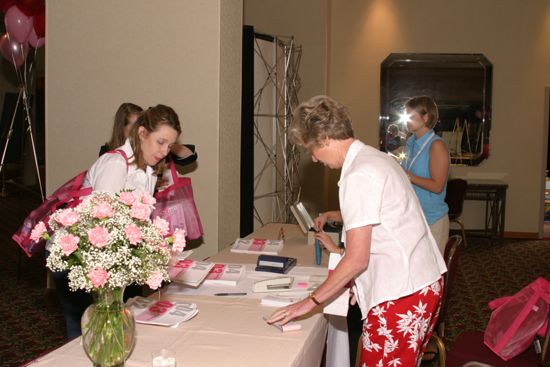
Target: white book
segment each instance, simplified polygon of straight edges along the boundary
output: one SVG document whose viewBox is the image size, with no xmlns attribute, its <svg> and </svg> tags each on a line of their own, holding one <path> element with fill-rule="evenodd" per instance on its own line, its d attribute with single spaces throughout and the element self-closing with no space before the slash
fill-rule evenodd
<svg viewBox="0 0 550 367">
<path fill-rule="evenodd" d="M 204 281 L 204 284 L 236 286 L 240 279 L 241 280 L 245 273 L 245 266 L 241 264 L 214 264 Z"/>
<path fill-rule="evenodd" d="M 337 297 L 331 300 L 331 302 L 326 305 L 322 311 L 326 314 L 330 314 L 340 316 L 347 316 L 349 306 L 350 288 L 345 288 L 344 292 Z M 340 254 L 334 253 L 330 253 L 329 258 L 329 262 L 328 266 L 329 272 L 329 277 L 332 270 L 334 270 L 340 261 L 342 257 Z"/>
<path fill-rule="evenodd" d="M 260 254 L 277 255 L 282 249 L 284 244 L 283 240 L 264 239 L 256 238 L 248 239 L 238 238 L 234 243 L 230 251 L 232 252 L 239 253 Z"/>
<path fill-rule="evenodd" d="M 179 261 L 174 265 L 168 267 L 169 276 L 172 281 L 185 284 L 194 287 L 198 287 L 202 281 L 206 278 L 208 274 L 215 264 L 211 262 L 197 261 L 187 259 Z"/>
<path fill-rule="evenodd" d="M 133 312 L 135 321 L 138 323 L 172 327 L 177 327 L 180 323 L 188 320 L 194 317 L 198 312 L 198 308 L 196 304 L 192 303 L 176 302 L 165 300 L 156 300 L 152 298 L 139 297 L 135 297 L 128 300 L 128 305 Z"/>
</svg>

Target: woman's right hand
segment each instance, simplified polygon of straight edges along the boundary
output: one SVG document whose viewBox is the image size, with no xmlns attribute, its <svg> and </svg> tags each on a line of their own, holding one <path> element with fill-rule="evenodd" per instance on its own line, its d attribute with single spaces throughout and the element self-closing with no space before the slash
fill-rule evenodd
<svg viewBox="0 0 550 367">
<path fill-rule="evenodd" d="M 334 243 L 331 237 L 325 232 L 322 231 L 320 232 L 315 233 L 315 239 L 320 241 L 320 242 L 326 249 L 332 253 L 341 253 L 341 249 L 335 244 Z"/>
<path fill-rule="evenodd" d="M 328 212 L 323 212 L 325 213 L 320 213 L 319 216 L 314 219 L 314 221 L 315 229 L 320 232 L 324 227 L 324 226 L 329 219 L 329 215 Z"/>
</svg>

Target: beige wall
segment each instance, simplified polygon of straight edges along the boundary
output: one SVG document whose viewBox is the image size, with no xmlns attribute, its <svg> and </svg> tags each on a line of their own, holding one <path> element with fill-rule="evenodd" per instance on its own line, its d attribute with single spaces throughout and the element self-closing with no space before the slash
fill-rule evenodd
<svg viewBox="0 0 550 367">
<path fill-rule="evenodd" d="M 201 258 L 217 252 L 219 245 L 225 245 L 237 238 L 239 227 L 238 203 L 239 183 L 239 160 L 235 159 L 240 145 L 240 94 L 233 91 L 240 90 L 242 1 L 167 0 L 160 2 L 133 0 L 78 2 L 67 0 L 47 1 L 47 15 L 48 19 L 46 61 L 46 140 L 47 189 L 48 193 L 77 172 L 90 166 L 97 157 L 99 146 L 108 139 L 114 113 L 121 102 L 130 101 L 146 107 L 162 103 L 173 107 L 179 115 L 184 129 L 179 141 L 196 144 L 199 156 L 198 165 L 189 175 L 193 180 L 195 197 L 205 230 L 204 244 L 195 250 L 195 258 Z"/>
<path fill-rule="evenodd" d="M 313 96 L 326 93 L 327 51 L 326 47 L 328 30 L 328 0 L 246 0 L 244 4 L 244 24 L 253 26 L 256 32 L 276 36 L 293 36 L 297 45 L 301 45 L 303 50 L 299 70 L 301 85 L 298 95 L 301 103 Z M 328 209 L 324 203 L 323 194 L 325 172 L 322 166 L 312 163 L 309 156 L 303 155 L 300 167 L 301 182 L 302 186 L 301 199 L 312 213 Z"/>
<path fill-rule="evenodd" d="M 354 126 L 360 138 L 372 145 L 376 144 L 378 127 L 380 63 L 390 52 L 484 53 L 493 64 L 493 124 L 490 143 L 490 158 L 477 167 L 452 167 L 452 175 L 475 177 L 502 178 L 509 183 L 505 231 L 538 233 L 542 222 L 542 194 L 546 165 L 546 150 L 545 86 L 550 85 L 550 4 L 545 0 L 522 1 L 476 0 L 452 1 L 426 0 L 421 3 L 404 0 L 372 0 L 368 1 L 331 1 L 330 13 L 329 60 L 329 94 L 349 106 L 354 119 Z M 483 213 L 483 207 L 468 202 L 466 217 L 471 221 Z"/>
<path fill-rule="evenodd" d="M 506 232 L 538 234 L 542 229 L 543 198 L 542 193 L 546 166 L 547 124 L 545 88 L 550 84 L 550 5 L 545 0 L 534 0 L 529 2 L 488 0 L 482 2 L 471 0 L 456 2 L 451 1 L 427 0 L 420 4 L 406 0 L 337 1 L 258 1 L 245 1 L 245 21 L 260 30 L 278 34 L 292 34 L 304 47 L 301 69 L 303 85 L 301 99 L 323 92 L 322 86 L 314 83 L 323 78 L 327 69 L 326 93 L 343 102 L 350 108 L 358 137 L 371 145 L 377 145 L 379 105 L 380 63 L 391 52 L 483 53 L 493 62 L 493 126 L 491 131 L 490 158 L 477 167 L 452 167 L 451 175 L 474 178 L 502 178 L 509 184 L 506 215 Z M 468 201 L 465 210 L 466 227 L 479 228 L 483 226 L 484 207 L 482 203 Z M 324 182 L 325 198 L 323 207 L 337 207 L 336 183 L 339 173 L 331 170 Z M 318 175 L 308 175 L 303 189 L 314 190 L 320 181 Z M 322 20 L 327 5 L 328 24 Z M 320 58 L 325 51 L 327 59 Z"/>
</svg>

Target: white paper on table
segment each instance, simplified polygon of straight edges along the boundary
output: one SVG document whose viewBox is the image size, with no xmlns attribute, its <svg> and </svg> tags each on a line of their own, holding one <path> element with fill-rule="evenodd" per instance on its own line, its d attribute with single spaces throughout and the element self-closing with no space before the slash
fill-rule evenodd
<svg viewBox="0 0 550 367">
<path fill-rule="evenodd" d="M 253 289 L 255 281 L 278 277 L 282 274 L 263 272 L 255 272 L 256 264 L 245 264 L 245 274 L 235 286 L 208 284 L 203 283 L 197 288 L 177 283 L 171 283 L 162 292 L 166 294 L 183 295 L 205 295 L 212 296 L 216 293 L 248 293 L 245 297 L 250 298 L 262 299 L 268 294 L 264 293 L 254 293 Z M 296 266 L 285 275 L 294 277 L 293 287 L 287 291 L 282 291 L 270 295 L 283 294 L 289 292 L 303 292 L 304 296 L 306 295 L 326 279 L 327 268 L 311 267 L 304 267 Z"/>
</svg>

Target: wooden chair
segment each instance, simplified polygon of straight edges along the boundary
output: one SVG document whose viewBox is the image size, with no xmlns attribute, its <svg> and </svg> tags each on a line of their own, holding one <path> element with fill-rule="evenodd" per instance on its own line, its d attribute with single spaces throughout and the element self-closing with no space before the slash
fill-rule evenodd
<svg viewBox="0 0 550 367">
<path fill-rule="evenodd" d="M 446 196 L 445 200 L 449 208 L 448 214 L 450 223 L 457 223 L 460 227 L 464 244 L 466 247 L 466 237 L 464 225 L 461 218 L 463 209 L 465 194 L 466 196 L 467 185 L 467 181 L 463 179 L 455 178 L 457 179 L 450 179 L 447 183 L 447 187 Z"/>
<path fill-rule="evenodd" d="M 459 235 L 453 235 L 448 239 L 444 252 L 444 259 L 447 267 L 447 271 L 444 276 L 444 287 L 440 309 L 438 319 L 435 330 L 430 339 L 430 343 L 435 345 L 439 359 L 439 367 L 445 367 L 446 351 L 445 345 L 443 341 L 445 320 L 447 313 L 449 295 L 453 287 L 458 267 L 458 263 L 462 250 L 462 237 Z"/>
<path fill-rule="evenodd" d="M 437 324 L 437 328 L 440 337 L 444 337 L 444 328 L 448 307 L 448 301 L 449 295 L 454 285 L 458 268 L 459 261 L 462 251 L 463 246 L 462 243 L 463 238 L 458 235 L 452 235 L 447 242 L 444 253 L 444 260 L 447 267 L 447 271 L 444 276 L 445 285 Z"/>
</svg>

